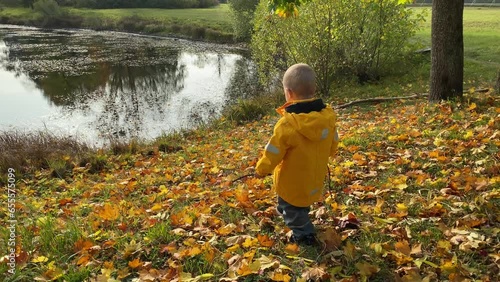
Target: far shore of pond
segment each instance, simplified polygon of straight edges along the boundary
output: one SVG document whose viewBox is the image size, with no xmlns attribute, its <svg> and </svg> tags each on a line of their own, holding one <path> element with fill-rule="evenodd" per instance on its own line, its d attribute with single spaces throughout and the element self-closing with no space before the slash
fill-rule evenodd
<svg viewBox="0 0 500 282">
<path fill-rule="evenodd" d="M 63 8 L 63 15 L 46 19 L 29 8 L 22 8 L 6 7 L 0 8 L 0 24 L 7 24 L 29 26 L 44 28 L 79 28 L 95 30 L 105 30 L 125 32 L 143 35 L 177 38 L 244 46 L 244 43 L 235 41 L 233 36 L 230 11 L 228 4 L 221 4 L 214 8 L 196 9 L 104 9 L 100 10 L 94 9 Z"/>
</svg>

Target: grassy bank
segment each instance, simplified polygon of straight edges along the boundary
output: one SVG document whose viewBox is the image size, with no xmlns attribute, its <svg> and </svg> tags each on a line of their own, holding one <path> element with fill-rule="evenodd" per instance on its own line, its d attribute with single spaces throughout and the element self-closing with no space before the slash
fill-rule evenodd
<svg viewBox="0 0 500 282">
<path fill-rule="evenodd" d="M 453 102 L 431 105 L 422 100 L 381 104 L 364 108 L 355 107 L 338 112 L 341 143 L 337 157 L 330 164 L 332 188 L 325 192 L 326 204 L 313 206 L 312 213 L 322 243 L 321 247 L 300 247 L 286 242 L 287 230 L 282 220 L 274 211 L 275 197 L 270 190 L 271 179 L 237 178 L 247 173 L 245 169 L 254 165 L 271 132 L 277 117 L 266 117 L 258 121 L 234 127 L 222 120 L 212 127 L 165 137 L 156 146 L 96 153 L 103 163 L 99 169 L 80 165 L 72 155 L 63 159 L 74 166 L 63 176 L 55 176 L 51 169 L 40 169 L 29 178 L 16 173 L 17 269 L 16 275 L 9 275 L 5 258 L 0 264 L 0 275 L 3 281 L 32 281 L 36 280 L 81 281 L 88 279 L 100 281 L 128 281 L 138 277 L 142 281 L 251 281 L 384 281 L 460 281 L 468 280 L 494 281 L 498 271 L 500 195 L 500 144 L 498 140 L 500 105 L 500 96 L 488 94 L 466 95 L 466 102 Z M 0 245 L 7 246 L 10 230 L 5 226 L 0 226 Z M 0 208 L 0 216 L 5 219 L 9 214 L 6 204 Z"/>
<path fill-rule="evenodd" d="M 232 29 L 228 4 L 221 4 L 217 7 L 204 9 L 104 9 L 100 10 L 88 9 L 62 8 L 66 15 L 58 19 L 54 19 L 54 22 L 49 22 L 31 9 L 25 8 L 5 8 L 0 13 L 0 23 L 40 26 L 59 27 L 74 27 L 101 30 L 115 30 L 165 36 L 171 36 L 225 43 L 233 42 Z"/>
</svg>

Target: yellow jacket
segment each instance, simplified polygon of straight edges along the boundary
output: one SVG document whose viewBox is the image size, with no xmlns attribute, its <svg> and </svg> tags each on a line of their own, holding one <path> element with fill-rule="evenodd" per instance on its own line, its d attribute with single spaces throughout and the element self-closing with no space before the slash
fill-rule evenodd
<svg viewBox="0 0 500 282">
<path fill-rule="evenodd" d="M 328 157 L 335 154 L 339 140 L 336 125 L 336 116 L 332 108 L 324 105 L 321 99 L 307 99 L 285 104 L 277 110 L 281 117 L 275 126 L 273 134 L 264 151 L 263 155 L 256 165 L 256 172 L 260 175 L 266 175 L 273 172 L 274 187 L 278 195 L 288 203 L 298 207 L 306 207 L 321 199 L 324 181 L 327 170 Z"/>
</svg>

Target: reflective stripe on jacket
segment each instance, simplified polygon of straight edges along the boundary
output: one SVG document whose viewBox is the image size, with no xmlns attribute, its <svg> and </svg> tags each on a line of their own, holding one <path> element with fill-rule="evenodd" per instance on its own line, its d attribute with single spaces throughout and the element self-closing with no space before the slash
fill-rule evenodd
<svg viewBox="0 0 500 282">
<path fill-rule="evenodd" d="M 266 175 L 273 172 L 274 187 L 278 195 L 287 202 L 298 207 L 305 207 L 321 199 L 324 181 L 327 170 L 328 158 L 335 154 L 339 140 L 336 125 L 336 116 L 332 108 L 324 105 L 321 99 L 308 99 L 285 104 L 277 110 L 282 116 L 275 125 L 273 134 L 256 166 L 256 172 L 261 175 Z"/>
</svg>

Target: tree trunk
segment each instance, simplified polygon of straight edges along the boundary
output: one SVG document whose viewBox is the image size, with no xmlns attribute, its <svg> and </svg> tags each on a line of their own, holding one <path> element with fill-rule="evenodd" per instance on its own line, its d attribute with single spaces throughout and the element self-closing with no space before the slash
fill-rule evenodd
<svg viewBox="0 0 500 282">
<path fill-rule="evenodd" d="M 463 40 L 463 12 L 464 4 L 463 0 L 434 0 L 432 6 L 432 19 L 431 32 L 432 36 L 431 45 L 431 62 L 430 85 L 430 90 L 429 101 L 435 101 L 445 100 L 454 97 L 461 97 L 463 94 L 463 67 L 464 63 Z"/>
</svg>

